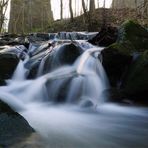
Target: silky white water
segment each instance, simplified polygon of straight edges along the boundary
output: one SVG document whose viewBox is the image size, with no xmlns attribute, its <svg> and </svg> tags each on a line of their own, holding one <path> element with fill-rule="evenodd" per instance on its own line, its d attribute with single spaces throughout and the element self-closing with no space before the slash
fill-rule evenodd
<svg viewBox="0 0 148 148">
<path fill-rule="evenodd" d="M 12 80 L 10 80 L 7 86 L 0 87 L 0 98 L 15 110 L 21 114 L 29 123 L 45 140 L 44 148 L 53 148 L 108 148 L 112 147 L 116 148 L 123 147 L 147 147 L 148 145 L 147 139 L 148 135 L 148 112 L 147 108 L 137 107 L 132 107 L 118 106 L 120 105 L 106 103 L 108 99 L 107 91 L 109 87 L 108 81 L 102 65 L 96 56 L 96 53 L 100 55 L 100 48 L 90 48 L 85 51 L 75 62 L 73 65 L 62 66 L 51 72 L 43 75 L 43 69 L 40 69 L 40 73 L 36 79 L 32 80 L 26 80 L 24 76 L 24 67 L 27 62 L 20 62 L 14 73 Z"/>
</svg>

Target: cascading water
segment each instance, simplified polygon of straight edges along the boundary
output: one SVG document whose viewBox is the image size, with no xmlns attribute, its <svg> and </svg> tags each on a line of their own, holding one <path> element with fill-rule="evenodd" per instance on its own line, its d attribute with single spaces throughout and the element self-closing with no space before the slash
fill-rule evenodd
<svg viewBox="0 0 148 148">
<path fill-rule="evenodd" d="M 99 55 L 101 50 L 102 49 L 92 48 L 83 53 L 83 55 L 75 62 L 76 72 L 78 76 L 72 80 L 69 93 L 68 94 L 68 101 L 74 101 L 78 98 L 79 98 L 83 99 L 81 101 L 85 103 L 85 101 L 88 102 L 86 101 L 90 102 L 95 105 L 98 105 L 98 103 L 102 103 L 102 102 L 106 101 L 106 95 L 104 91 L 107 90 L 109 85 L 108 84 L 107 80 L 106 75 L 102 66 L 100 62 L 93 54 L 97 52 L 98 52 Z M 81 92 L 79 91 L 80 89 L 81 91 Z"/>
<path fill-rule="evenodd" d="M 61 87 L 68 81 L 70 82 L 66 84 L 69 85 L 69 90 L 66 94 L 65 98 L 62 99 L 69 102 L 78 102 L 82 100 L 80 99 L 86 100 L 84 99 L 91 101 L 93 105 L 97 105 L 101 99 L 104 100 L 104 95 L 103 91 L 107 89 L 107 84 L 105 79 L 104 78 L 105 73 L 103 70 L 102 66 L 98 60 L 98 59 L 93 56 L 94 52 L 100 52 L 100 49 L 88 49 L 88 51 L 85 51 L 80 58 L 78 58 L 74 64 L 70 66 L 65 66 L 47 74 L 37 78 L 36 80 L 29 81 L 29 83 L 27 79 L 25 82 L 18 83 L 17 84 L 15 88 L 15 83 L 11 88 L 11 84 L 2 89 L 9 93 L 9 89 L 7 88 L 10 88 L 10 93 L 13 94 L 16 99 L 20 97 L 22 101 L 26 102 L 26 100 L 30 101 L 34 99 L 35 97 L 34 101 L 41 100 L 45 100 L 54 101 L 55 97 L 53 96 L 58 96 Z M 12 78 L 13 81 L 24 80 L 25 78 L 25 72 L 24 63 L 28 62 L 28 57 L 24 62 L 20 61 Z M 46 84 L 46 83 L 50 83 L 48 86 Z M 24 84 L 28 84 L 27 86 Z M 79 90 L 77 89 L 79 86 Z M 26 94 L 28 95 L 26 98 Z M 47 89 L 46 86 L 48 87 Z M 48 94 L 47 92 L 48 89 Z M 25 93 L 25 98 L 24 96 Z"/>
<path fill-rule="evenodd" d="M 27 73 L 28 70 L 25 68 L 25 64 L 28 62 L 29 58 L 29 56 L 27 56 L 27 57 L 23 62 L 21 59 L 12 77 L 12 80 L 15 81 L 22 81 L 26 79 Z"/>
<path fill-rule="evenodd" d="M 148 122 L 147 109 L 132 107 L 131 108 L 118 106 L 113 104 L 102 104 L 107 101 L 107 96 L 106 92 L 109 88 L 108 81 L 101 63 L 98 59 L 98 55 L 102 49 L 95 47 L 92 48 L 92 45 L 83 45 L 80 43 L 83 52 L 72 65 L 67 64 L 60 67 L 56 67 L 53 71 L 43 74 L 44 68 L 46 66 L 46 60 L 48 60 L 48 56 L 44 58 L 40 65 L 40 69 L 38 72 L 37 78 L 33 80 L 25 80 L 25 74 L 24 65 L 30 62 L 31 59 L 27 55 L 25 60 L 20 62 L 12 78 L 13 83 L 10 83 L 6 86 L 0 87 L 0 98 L 15 110 L 25 117 L 32 127 L 45 138 L 45 143 L 44 147 L 58 148 L 62 147 L 67 148 L 96 148 L 100 147 L 105 148 L 113 147 L 118 148 L 142 146 L 144 147 L 148 146 L 148 144 L 146 140 L 148 135 L 148 127 L 147 129 Z M 61 103 L 55 104 L 61 100 L 65 104 Z M 34 47 L 31 51 L 32 55 L 35 49 Z M 134 136 L 135 133 L 140 136 Z M 90 107 L 88 108 L 82 108 L 84 107 Z M 24 81 L 17 81 L 22 80 Z"/>
</svg>

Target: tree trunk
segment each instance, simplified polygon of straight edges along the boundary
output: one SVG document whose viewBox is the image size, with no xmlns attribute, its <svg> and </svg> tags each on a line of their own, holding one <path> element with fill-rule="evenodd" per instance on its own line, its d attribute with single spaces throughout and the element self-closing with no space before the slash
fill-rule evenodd
<svg viewBox="0 0 148 148">
<path fill-rule="evenodd" d="M 60 19 L 63 20 L 63 0 L 60 0 L 60 11 L 61 9 L 60 15 Z"/>
<path fill-rule="evenodd" d="M 147 18 L 148 14 L 148 1 L 146 0 L 144 0 L 144 16 L 146 16 Z"/>
<path fill-rule="evenodd" d="M 95 0 L 90 0 L 89 3 L 89 7 L 88 20 L 88 31 L 92 31 L 93 27 L 93 20 L 95 8 Z"/>
<path fill-rule="evenodd" d="M 98 9 L 100 6 L 100 0 L 98 0 Z"/>
<path fill-rule="evenodd" d="M 103 18 L 102 22 L 103 22 L 102 26 L 105 27 L 106 25 L 106 16 L 107 18 L 106 13 L 106 7 L 105 9 L 106 5 L 106 0 L 104 0 L 103 5 L 103 12 L 102 16 Z"/>
<path fill-rule="evenodd" d="M 90 0 L 89 10 L 91 14 L 92 13 L 93 13 L 95 9 L 95 0 Z"/>
<path fill-rule="evenodd" d="M 82 6 L 84 14 L 85 16 L 87 12 L 86 9 L 85 1 L 83 0 L 82 1 Z"/>
<path fill-rule="evenodd" d="M 72 4 L 72 0 L 69 0 L 69 4 L 70 16 L 72 22 L 73 20 L 73 13 Z"/>
<path fill-rule="evenodd" d="M 0 32 L 2 32 L 2 28 L 5 21 L 5 16 L 8 4 L 9 0 L 1 0 L 0 3 Z"/>
</svg>

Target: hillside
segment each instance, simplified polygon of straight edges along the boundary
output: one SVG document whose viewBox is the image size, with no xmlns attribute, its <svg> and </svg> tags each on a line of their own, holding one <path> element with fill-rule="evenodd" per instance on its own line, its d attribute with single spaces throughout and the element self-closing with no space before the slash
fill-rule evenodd
<svg viewBox="0 0 148 148">
<path fill-rule="evenodd" d="M 60 20 L 54 21 L 51 26 L 47 29 L 49 32 L 53 32 L 68 31 L 98 31 L 101 26 L 102 26 L 104 21 L 106 21 L 107 24 L 109 24 L 113 26 L 118 26 L 126 20 L 129 19 L 135 20 L 142 25 L 147 27 L 148 25 L 148 19 L 145 17 L 143 17 L 141 12 L 137 13 L 135 9 L 123 8 L 125 9 L 108 9 L 98 8 L 100 9 L 96 9 L 92 15 L 86 20 L 84 14 L 75 18 L 73 22 L 70 21 L 70 19 Z M 88 15 L 89 17 L 89 14 Z"/>
</svg>

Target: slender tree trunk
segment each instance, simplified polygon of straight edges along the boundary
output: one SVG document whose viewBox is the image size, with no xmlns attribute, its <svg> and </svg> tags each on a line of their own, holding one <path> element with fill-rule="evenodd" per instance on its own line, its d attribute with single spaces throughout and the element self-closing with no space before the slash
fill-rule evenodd
<svg viewBox="0 0 148 148">
<path fill-rule="evenodd" d="M 29 29 L 31 33 L 32 31 L 33 26 L 32 23 L 32 0 L 30 0 L 29 3 Z"/>
<path fill-rule="evenodd" d="M 100 0 L 98 0 L 98 9 L 100 6 Z"/>
<path fill-rule="evenodd" d="M 106 26 L 106 16 L 107 18 L 106 13 L 106 7 L 105 9 L 106 5 L 106 0 L 104 0 L 103 5 L 103 12 L 102 16 L 103 18 L 102 23 L 103 21 L 102 26 Z"/>
<path fill-rule="evenodd" d="M 144 16 L 147 16 L 148 18 L 148 1 L 146 0 L 144 0 Z"/>
<path fill-rule="evenodd" d="M 72 22 L 73 20 L 73 13 L 72 4 L 72 0 L 69 0 L 69 4 L 70 16 Z"/>
<path fill-rule="evenodd" d="M 84 14 L 85 16 L 87 12 L 86 9 L 85 1 L 83 0 L 82 1 L 82 6 Z"/>
<path fill-rule="evenodd" d="M 60 11 L 61 9 L 60 15 L 60 19 L 63 20 L 63 0 L 60 0 Z"/>
<path fill-rule="evenodd" d="M 9 0 L 1 0 L 0 3 L 0 32 L 2 32 L 2 28 L 5 21 L 5 17 L 8 4 Z"/>
<path fill-rule="evenodd" d="M 84 14 L 83 19 L 83 23 L 89 23 L 89 19 L 88 21 L 89 17 L 87 12 L 86 3 L 85 5 L 85 0 L 82 0 L 82 9 Z"/>
<path fill-rule="evenodd" d="M 76 18 L 77 14 L 77 0 L 75 0 L 75 8 L 74 12 L 75 10 L 74 15 Z"/>
<path fill-rule="evenodd" d="M 92 31 L 93 29 L 93 19 L 94 21 L 93 17 L 94 18 L 95 4 L 95 0 L 90 0 L 89 3 L 89 7 L 88 20 L 88 31 Z"/>
<path fill-rule="evenodd" d="M 2 31 L 3 19 L 3 9 L 1 5 L 0 6 L 0 33 Z"/>
<path fill-rule="evenodd" d="M 91 14 L 92 13 L 93 13 L 95 9 L 95 0 L 90 0 L 89 10 Z"/>
</svg>

